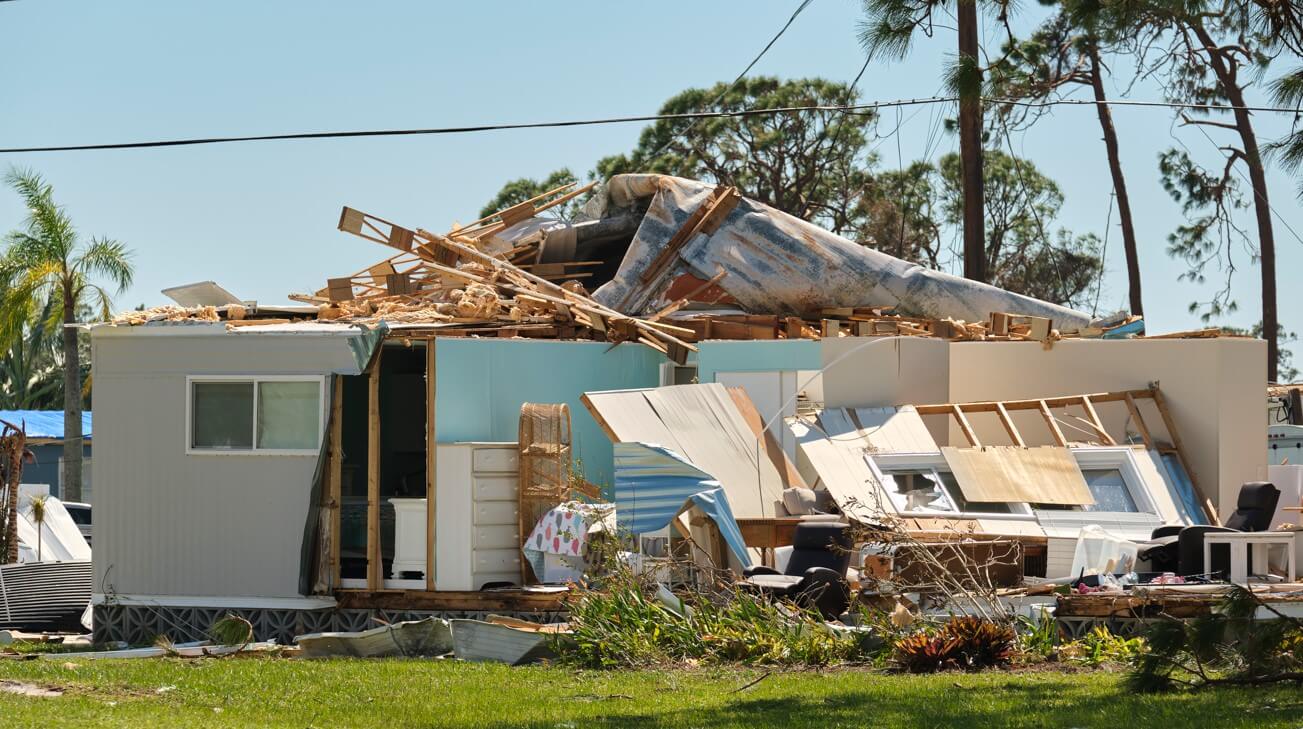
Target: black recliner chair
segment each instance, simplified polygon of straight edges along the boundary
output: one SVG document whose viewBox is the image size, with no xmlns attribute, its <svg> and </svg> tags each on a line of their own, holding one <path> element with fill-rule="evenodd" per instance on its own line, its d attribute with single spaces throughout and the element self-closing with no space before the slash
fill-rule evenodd
<svg viewBox="0 0 1303 729">
<path fill-rule="evenodd" d="M 1269 530 L 1281 492 L 1270 482 L 1248 482 L 1242 486 L 1238 496 L 1236 509 L 1222 527 L 1206 525 L 1183 526 L 1165 526 L 1155 529 L 1147 546 L 1142 548 L 1140 556 L 1148 558 L 1156 572 L 1173 572 L 1180 575 L 1196 575 L 1217 572 L 1229 573 L 1230 567 L 1229 549 L 1223 545 L 1215 545 L 1211 555 L 1213 565 L 1203 565 L 1203 535 L 1213 532 L 1257 532 Z"/>
<path fill-rule="evenodd" d="M 744 570 L 744 586 L 764 594 L 792 600 L 803 607 L 817 609 L 827 619 L 835 619 L 847 610 L 850 600 L 850 589 L 845 577 L 850 564 L 853 542 L 848 524 L 833 522 L 815 522 L 797 525 L 793 538 L 793 551 L 783 574 L 770 567 L 758 566 Z"/>
</svg>

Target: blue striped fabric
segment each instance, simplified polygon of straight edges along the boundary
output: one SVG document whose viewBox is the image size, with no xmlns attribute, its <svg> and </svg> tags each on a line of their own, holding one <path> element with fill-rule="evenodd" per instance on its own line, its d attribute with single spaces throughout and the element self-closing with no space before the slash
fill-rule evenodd
<svg viewBox="0 0 1303 729">
<path fill-rule="evenodd" d="M 674 451 L 659 445 L 638 443 L 615 443 L 614 451 L 616 516 L 619 529 L 638 534 L 657 531 L 668 525 L 690 500 L 716 522 L 724 539 L 745 567 L 750 561 L 726 495 L 719 482 Z"/>
</svg>

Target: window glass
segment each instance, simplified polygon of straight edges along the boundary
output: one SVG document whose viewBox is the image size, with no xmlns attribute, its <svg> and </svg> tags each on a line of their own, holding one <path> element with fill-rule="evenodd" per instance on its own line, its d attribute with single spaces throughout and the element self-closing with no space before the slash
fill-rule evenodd
<svg viewBox="0 0 1303 729">
<path fill-rule="evenodd" d="M 960 512 L 965 513 L 1008 514 L 1013 513 L 1012 504 L 1000 502 L 970 502 L 966 500 L 953 474 L 949 472 L 937 472 L 945 488 L 947 493 Z"/>
<path fill-rule="evenodd" d="M 1095 500 L 1096 504 L 1083 506 L 1085 511 L 1100 512 L 1121 512 L 1134 513 L 1140 511 L 1119 469 L 1101 469 L 1089 470 L 1083 469 L 1082 473 Z"/>
<path fill-rule="evenodd" d="M 955 512 L 955 508 L 933 472 L 909 471 L 902 471 L 889 474 L 889 480 L 885 485 L 889 496 L 896 509 L 903 512 L 926 511 Z"/>
<path fill-rule="evenodd" d="M 318 440 L 320 413 L 320 387 L 317 381 L 267 381 L 258 383 L 258 449 L 314 449 L 319 447 Z"/>
<path fill-rule="evenodd" d="M 254 388 L 252 382 L 197 382 L 193 384 L 192 409 L 192 447 L 198 449 L 249 449 L 253 447 L 253 426 Z"/>
</svg>

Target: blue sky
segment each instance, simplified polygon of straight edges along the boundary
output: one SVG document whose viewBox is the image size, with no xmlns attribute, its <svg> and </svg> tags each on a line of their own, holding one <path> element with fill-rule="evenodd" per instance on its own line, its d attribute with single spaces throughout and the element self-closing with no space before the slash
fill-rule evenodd
<svg viewBox="0 0 1303 729">
<path fill-rule="evenodd" d="M 0 146 L 87 143 L 190 136 L 459 125 L 648 114 L 681 89 L 732 79 L 787 19 L 798 2 L 699 2 L 617 3 L 586 0 L 561 3 L 268 2 L 183 3 L 24 0 L 0 4 L 7 62 L 0 66 Z M 259 143 L 170 149 L 10 155 L 0 163 L 34 167 L 46 175 L 84 233 L 119 238 L 135 250 L 138 281 L 117 299 L 120 308 L 165 303 L 160 288 L 200 280 L 214 279 L 244 298 L 280 303 L 290 291 L 310 291 L 388 255 L 383 248 L 335 231 L 340 206 L 346 204 L 413 227 L 436 229 L 472 219 L 506 179 L 544 175 L 560 165 L 586 172 L 599 157 L 632 148 L 641 124 L 488 133 L 474 135 Z M 1116 115 L 1137 224 L 1150 330 L 1167 331 L 1199 325 L 1185 306 L 1213 289 L 1176 281 L 1185 265 L 1165 255 L 1166 235 L 1182 221 L 1179 208 L 1158 185 L 1156 155 L 1173 144 L 1171 114 L 1162 110 L 1118 109 Z M 1094 111 L 1084 107 L 1060 109 L 1014 140 L 1015 147 L 1059 183 L 1067 199 L 1058 224 L 1103 236 L 1111 189 Z M 752 73 L 851 80 L 863 61 L 854 33 L 861 12 L 855 0 L 815 0 Z M 941 65 L 953 46 L 953 33 L 941 28 L 935 40 L 924 39 L 907 62 L 872 64 L 858 87 L 866 101 L 932 96 L 938 89 Z M 1286 327 L 1303 332 L 1303 288 L 1289 284 L 1303 265 L 1303 244 L 1276 220 L 1281 318 Z M 1100 311 L 1126 305 L 1125 270 L 1114 216 Z M 1257 269 L 1241 251 L 1234 287 L 1242 310 L 1230 322 L 1245 326 L 1259 319 Z M 1272 169 L 1272 204 L 1290 226 L 1303 233 L 1295 181 Z M 932 111 L 925 108 L 901 130 L 901 154 L 906 163 L 924 153 Z M 1218 151 L 1195 129 L 1174 131 L 1204 162 L 1216 162 Z M 0 191 L 0 228 L 16 227 L 24 212 L 13 194 Z M 1261 114 L 1255 121 L 1264 140 L 1286 132 L 1290 118 Z M 882 166 L 896 166 L 896 139 L 880 149 Z M 1131 98 L 1159 99 L 1159 90 L 1141 83 Z M 937 157 L 956 147 L 953 135 L 933 147 Z M 895 126 L 895 111 L 887 111 L 882 132 Z M 1115 92 L 1131 80 L 1120 76 L 1109 81 Z M 983 23 L 993 43 L 995 23 Z"/>
</svg>

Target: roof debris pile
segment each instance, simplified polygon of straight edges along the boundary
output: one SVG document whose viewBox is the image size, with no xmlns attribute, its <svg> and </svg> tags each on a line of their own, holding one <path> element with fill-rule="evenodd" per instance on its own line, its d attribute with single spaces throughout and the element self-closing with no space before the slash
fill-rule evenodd
<svg viewBox="0 0 1303 729">
<path fill-rule="evenodd" d="M 231 328 L 308 320 L 367 325 L 383 322 L 425 335 L 553 338 L 645 343 L 681 363 L 695 342 L 710 339 L 768 339 L 861 336 L 924 336 L 951 340 L 1052 341 L 1074 337 L 1120 338 L 1144 335 L 1144 320 L 1121 313 L 1094 322 L 1087 314 L 909 263 L 841 238 L 812 224 L 742 196 L 735 188 L 666 176 L 637 174 L 612 177 L 603 187 L 566 185 L 442 234 L 402 226 L 345 206 L 338 229 L 397 250 L 393 255 L 351 275 L 329 279 L 319 291 L 288 296 L 299 306 L 265 307 L 237 301 L 212 281 L 168 290 L 179 303 L 202 306 L 167 306 L 121 314 L 112 323 L 127 325 L 177 321 L 224 322 Z M 575 223 L 539 215 L 591 192 L 591 198 Z"/>
</svg>

